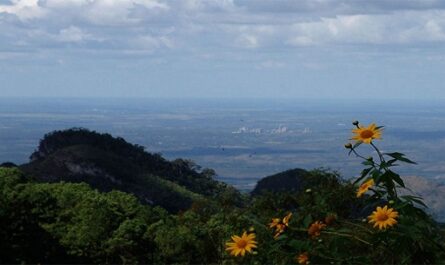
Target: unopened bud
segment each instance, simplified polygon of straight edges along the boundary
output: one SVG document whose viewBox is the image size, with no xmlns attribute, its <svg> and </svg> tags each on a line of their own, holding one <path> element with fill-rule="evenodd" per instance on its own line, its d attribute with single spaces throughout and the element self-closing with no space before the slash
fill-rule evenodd
<svg viewBox="0 0 445 265">
<path fill-rule="evenodd" d="M 306 189 L 306 191 L 304 192 L 309 193 L 313 191 L 310 189 Z"/>
<path fill-rule="evenodd" d="M 351 123 L 355 126 L 358 126 L 359 125 L 359 121 L 356 120 Z"/>
<path fill-rule="evenodd" d="M 257 255 L 259 253 L 257 251 L 253 251 L 252 253 L 253 255 Z"/>
<path fill-rule="evenodd" d="M 363 217 L 362 222 L 366 223 L 368 221 L 366 220 L 368 219 L 364 218 Z"/>
<path fill-rule="evenodd" d="M 320 243 L 324 241 L 322 239 L 318 239 L 318 243 L 319 241 Z"/>
<path fill-rule="evenodd" d="M 353 147 L 351 143 L 348 143 L 343 146 L 347 149 L 352 149 L 352 147 Z"/>
<path fill-rule="evenodd" d="M 325 221 L 326 225 L 330 225 L 333 224 L 336 220 L 337 219 L 335 214 L 329 214 L 329 215 L 325 217 Z"/>
<path fill-rule="evenodd" d="M 254 232 L 255 230 L 255 229 L 252 225 L 249 229 L 249 232 Z"/>
<path fill-rule="evenodd" d="M 390 200 L 389 203 L 390 204 L 394 204 L 396 202 L 394 200 Z"/>
</svg>

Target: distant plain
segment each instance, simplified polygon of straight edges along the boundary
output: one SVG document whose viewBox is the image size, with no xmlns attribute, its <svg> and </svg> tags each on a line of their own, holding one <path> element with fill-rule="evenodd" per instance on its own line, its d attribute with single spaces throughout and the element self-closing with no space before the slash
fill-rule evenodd
<svg viewBox="0 0 445 265">
<path fill-rule="evenodd" d="M 52 131 L 74 127 L 81 127 L 122 137 L 129 142 L 145 146 L 147 151 L 160 153 L 169 159 L 182 158 L 194 160 L 200 166 L 215 169 L 219 179 L 234 185 L 243 190 L 251 190 L 258 179 L 288 169 L 298 167 L 308 169 L 323 167 L 339 171 L 344 178 L 352 178 L 358 175 L 361 169 L 360 160 L 348 154 L 344 147 L 351 135 L 352 121 L 356 119 L 366 125 L 372 122 L 385 126 L 382 141 L 375 141 L 384 151 L 396 151 L 404 153 L 419 165 L 401 165 L 399 172 L 406 176 L 419 176 L 445 183 L 445 101 L 392 101 L 348 100 L 342 101 L 287 99 L 276 100 L 258 99 L 120 99 L 0 98 L 0 162 L 9 161 L 20 164 L 26 162 L 44 134 Z M 372 155 L 372 150 L 365 146 L 361 149 L 364 156 Z"/>
</svg>

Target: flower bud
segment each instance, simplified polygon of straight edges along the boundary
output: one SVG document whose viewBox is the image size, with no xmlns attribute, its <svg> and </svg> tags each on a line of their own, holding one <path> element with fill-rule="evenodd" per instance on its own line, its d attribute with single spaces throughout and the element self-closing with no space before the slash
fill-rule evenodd
<svg viewBox="0 0 445 265">
<path fill-rule="evenodd" d="M 390 204 L 394 204 L 396 202 L 394 200 L 390 200 L 389 203 Z"/>
<path fill-rule="evenodd" d="M 359 125 L 359 121 L 356 120 L 351 123 L 355 126 L 358 126 Z"/>
<path fill-rule="evenodd" d="M 309 193 L 313 191 L 310 189 L 306 189 L 306 191 L 304 192 Z"/>
<path fill-rule="evenodd" d="M 351 143 L 348 143 L 343 146 L 347 149 L 352 149 L 352 147 L 353 147 Z"/>
<path fill-rule="evenodd" d="M 259 253 L 257 251 L 253 251 L 252 253 L 253 255 L 257 255 Z"/>
<path fill-rule="evenodd" d="M 249 229 L 249 232 L 254 232 L 255 230 L 255 229 L 252 225 Z"/>
<path fill-rule="evenodd" d="M 371 156 L 366 159 L 369 161 L 373 161 L 373 156 L 372 158 Z"/>
<path fill-rule="evenodd" d="M 334 223 L 336 220 L 337 219 L 335 214 L 330 214 L 325 217 L 325 221 L 326 225 L 330 225 Z"/>
</svg>

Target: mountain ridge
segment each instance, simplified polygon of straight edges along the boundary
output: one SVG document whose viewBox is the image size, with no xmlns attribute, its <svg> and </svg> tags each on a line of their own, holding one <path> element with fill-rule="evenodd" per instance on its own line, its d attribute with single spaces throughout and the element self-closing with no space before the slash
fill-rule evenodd
<svg viewBox="0 0 445 265">
<path fill-rule="evenodd" d="M 226 184 L 213 179 L 215 172 L 209 169 L 204 169 L 198 172 L 199 167 L 189 160 L 179 159 L 171 161 L 166 160 L 159 154 L 153 154 L 145 151 L 143 146 L 130 144 L 122 138 L 100 133 L 82 128 L 73 128 L 65 130 L 52 132 L 45 135 L 36 150 L 30 157 L 30 162 L 20 165 L 19 168 L 26 174 L 41 182 L 57 182 L 61 181 L 74 182 L 84 182 L 101 191 L 109 191 L 116 189 L 134 194 L 144 203 L 155 205 L 159 205 L 172 212 L 188 209 L 195 200 L 214 197 L 228 190 L 235 192 L 235 189 Z"/>
</svg>

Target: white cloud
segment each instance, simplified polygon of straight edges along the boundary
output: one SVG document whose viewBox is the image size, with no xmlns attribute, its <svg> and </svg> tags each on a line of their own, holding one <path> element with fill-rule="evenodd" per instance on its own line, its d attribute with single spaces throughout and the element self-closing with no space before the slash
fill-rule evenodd
<svg viewBox="0 0 445 265">
<path fill-rule="evenodd" d="M 170 39 L 170 38 L 166 36 L 162 36 L 156 37 L 148 35 L 144 35 L 146 36 L 140 36 L 134 39 L 135 40 L 130 40 L 131 46 L 131 47 L 136 49 L 139 50 L 152 51 L 161 48 L 165 47 L 168 48 L 173 48 L 174 46 L 174 41 Z"/>
<path fill-rule="evenodd" d="M 0 5 L 0 13 L 7 13 L 15 15 L 20 19 L 23 20 L 27 20 L 34 19 L 42 17 L 46 14 L 46 12 L 43 8 L 39 6 L 39 0 L 12 0 L 10 5 Z"/>
<path fill-rule="evenodd" d="M 74 19 L 97 25 L 110 26 L 117 26 L 131 24 L 136 24 L 140 22 L 144 19 L 143 15 L 151 15 L 160 13 L 169 10 L 170 6 L 165 3 L 155 0 L 73 0 L 68 0 L 64 1 L 56 0 L 47 0 L 41 3 L 44 8 L 51 11 L 54 16 L 58 16 L 62 13 L 74 20 Z M 148 13 L 137 14 L 137 10 L 148 11 Z"/>
<path fill-rule="evenodd" d="M 59 34 L 56 39 L 62 42 L 81 42 L 89 38 L 90 38 L 91 35 L 85 33 L 79 28 L 74 26 L 70 26 L 70 27 L 60 30 Z"/>
<path fill-rule="evenodd" d="M 244 34 L 244 35 L 239 36 L 236 41 L 237 45 L 244 48 L 255 48 L 259 45 L 257 37 L 248 34 Z"/>
<path fill-rule="evenodd" d="M 293 25 L 292 34 L 287 43 L 298 46 L 301 45 L 324 44 L 412 44 L 420 43 L 445 41 L 445 11 L 408 11 L 389 14 L 367 15 L 360 15 L 338 16 L 334 18 L 322 18 L 318 21 L 303 23 L 297 23 Z"/>
<path fill-rule="evenodd" d="M 11 0 L 9 4 L 0 5 L 0 49 L 14 45 L 14 49 L 29 49 L 33 47 L 39 50 L 65 47 L 67 43 L 77 43 L 79 48 L 94 50 L 106 49 L 116 51 L 171 49 L 182 49 L 202 54 L 224 52 L 228 49 L 236 50 L 240 48 L 277 50 L 290 47 L 330 45 L 410 45 L 418 46 L 438 42 L 445 42 L 445 1 L 429 0 L 413 0 L 409 1 L 395 0 L 366 1 L 362 0 L 260 0 L 65 0 Z"/>
</svg>

